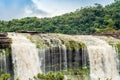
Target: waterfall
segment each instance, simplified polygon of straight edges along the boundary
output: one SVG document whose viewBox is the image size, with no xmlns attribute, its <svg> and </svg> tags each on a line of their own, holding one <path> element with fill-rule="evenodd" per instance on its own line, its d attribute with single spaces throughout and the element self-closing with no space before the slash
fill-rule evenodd
<svg viewBox="0 0 120 80">
<path fill-rule="evenodd" d="M 42 72 L 45 73 L 52 71 L 55 72 L 63 70 L 67 70 L 67 55 L 66 50 L 67 52 L 66 47 L 66 46 L 62 44 L 61 40 L 57 38 L 53 37 L 55 38 L 48 36 L 50 35 L 45 34 L 47 35 L 44 34 L 39 35 L 40 38 L 42 38 L 42 40 L 44 40 L 46 44 L 47 44 L 45 48 L 43 46 L 40 48 L 38 48 L 39 52 L 38 51 L 39 55 L 39 58 L 42 62 L 41 69 L 42 67 Z"/>
<path fill-rule="evenodd" d="M 118 74 L 116 59 L 117 59 L 116 55 L 117 57 L 116 53 L 117 53 L 114 46 L 110 46 L 108 43 L 108 42 L 105 41 L 95 37 L 91 36 L 80 36 L 80 40 L 81 38 L 85 43 L 86 44 L 89 56 L 90 64 L 90 74 L 91 80 L 97 80 L 99 79 L 104 80 L 109 79 L 116 80 L 120 80 L 119 73 Z"/>
<path fill-rule="evenodd" d="M 3 73 L 7 73 L 7 65 L 6 58 L 6 54 L 4 50 L 1 50 L 0 53 L 0 67 L 1 71 L 0 69 L 0 74 Z"/>
<path fill-rule="evenodd" d="M 14 71 L 14 79 L 16 80 L 18 78 L 21 80 L 28 80 L 39 73 L 40 72 L 41 72 L 40 68 L 40 64 L 38 56 L 38 51 L 37 53 L 36 45 L 30 42 L 29 39 L 27 39 L 24 35 L 16 33 L 8 33 L 8 35 L 11 39 L 12 37 L 12 42 L 13 42 L 11 46 L 12 48 L 12 54 L 13 62 L 12 60 Z"/>
<path fill-rule="evenodd" d="M 44 49 L 38 49 L 39 61 L 40 61 L 39 65 L 40 63 L 40 68 L 43 74 L 44 73 L 46 72 L 45 67 L 45 53 L 46 49 L 42 48 Z"/>
<path fill-rule="evenodd" d="M 64 70 L 67 70 L 67 54 L 66 50 L 67 50 L 65 45 L 62 45 L 64 56 Z"/>
<path fill-rule="evenodd" d="M 27 80 L 31 79 L 39 73 L 43 73 L 45 74 L 51 71 L 55 72 L 60 71 L 66 71 L 73 70 L 84 69 L 80 72 L 80 76 L 77 71 L 69 74 L 65 74 L 65 79 L 70 78 L 73 80 L 78 80 L 80 79 L 85 80 L 89 80 L 89 70 L 88 72 L 84 72 L 84 70 L 90 69 L 90 80 L 99 80 L 97 79 L 104 80 L 109 79 L 116 80 L 120 80 L 120 77 L 118 72 L 120 67 L 119 66 L 118 53 L 118 49 L 116 45 L 117 44 L 112 45 L 108 44 L 110 43 L 104 39 L 94 36 L 85 36 L 79 35 L 73 36 L 69 35 L 53 34 L 38 34 L 32 35 L 24 33 L 8 33 L 8 37 L 12 39 L 11 49 L 12 51 L 12 61 L 11 65 L 13 65 L 14 73 L 14 79 L 20 78 L 18 79 L 23 80 Z M 4 71 L 9 72 L 8 67 L 9 60 L 6 59 L 6 56 L 4 51 L 3 50 L 0 54 L 1 56 L 2 54 L 3 58 L 0 57 L 0 65 L 0 69 L 4 69 Z"/>
</svg>

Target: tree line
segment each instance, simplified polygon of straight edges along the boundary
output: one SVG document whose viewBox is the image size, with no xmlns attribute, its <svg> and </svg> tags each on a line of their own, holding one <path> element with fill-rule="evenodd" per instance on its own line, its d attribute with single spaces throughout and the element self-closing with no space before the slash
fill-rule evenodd
<svg viewBox="0 0 120 80">
<path fill-rule="evenodd" d="M 102 6 L 101 4 L 95 3 L 95 6 L 89 6 L 84 8 L 78 9 L 74 12 L 68 13 L 61 16 L 58 16 L 50 18 L 46 18 L 28 17 L 20 19 L 15 19 L 8 21 L 0 21 L 0 32 L 14 32 L 23 30 L 26 31 L 35 31 L 43 33 L 56 33 L 73 34 L 90 34 L 106 32 L 107 31 L 120 32 L 120 0 L 115 0 L 114 3 L 110 4 L 106 6 Z"/>
</svg>

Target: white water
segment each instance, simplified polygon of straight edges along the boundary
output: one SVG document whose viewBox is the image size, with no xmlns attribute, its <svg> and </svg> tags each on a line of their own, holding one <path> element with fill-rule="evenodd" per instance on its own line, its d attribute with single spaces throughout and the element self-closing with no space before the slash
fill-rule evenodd
<svg viewBox="0 0 120 80">
<path fill-rule="evenodd" d="M 64 56 L 64 68 L 65 66 L 64 70 L 67 70 L 67 54 L 66 50 L 67 50 L 65 45 L 62 45 Z"/>
<path fill-rule="evenodd" d="M 29 80 L 29 78 L 33 78 L 34 75 L 35 77 L 38 73 L 43 72 L 47 72 L 46 69 L 46 67 L 52 66 L 58 63 L 59 64 L 58 68 L 60 68 L 57 70 L 62 70 L 63 68 L 67 70 L 68 67 L 67 58 L 69 56 L 70 62 L 72 58 L 71 52 L 73 54 L 75 54 L 71 51 L 69 51 L 69 55 L 68 55 L 67 54 L 67 50 L 65 45 L 61 43 L 60 39 L 56 38 L 49 37 L 49 35 L 43 35 L 41 38 L 47 42 L 50 46 L 45 48 L 37 49 L 35 44 L 31 43 L 31 42 L 27 37 L 22 34 L 14 33 L 10 33 L 7 35 L 11 38 L 12 38 L 13 43 L 12 44 L 12 54 L 14 70 L 14 79 L 18 78 L 21 80 Z M 119 74 L 118 73 L 116 60 L 117 52 L 116 48 L 109 45 L 108 42 L 107 42 L 96 37 L 90 36 L 77 36 L 81 41 L 85 43 L 87 47 L 87 51 L 85 50 L 83 48 L 82 55 L 82 65 L 86 67 L 87 63 L 86 55 L 88 51 L 89 56 L 90 66 L 90 74 L 91 80 L 98 80 L 99 78 L 102 80 L 110 79 L 115 80 L 120 80 Z M 79 57 L 78 54 L 76 54 L 74 58 L 76 63 Z M 55 71 L 57 67 L 52 67 L 52 70 Z M 75 50 L 75 53 L 79 53 L 79 51 Z M 46 64 L 46 60 L 48 61 L 49 65 Z M 59 47 L 59 49 L 57 52 L 57 47 Z M 51 71 L 51 69 L 48 69 L 48 71 Z M 75 79 L 74 77 L 74 80 L 78 80 L 80 79 Z M 46 58 L 47 55 L 47 60 Z M 64 64 L 63 66 L 61 65 Z"/>
<path fill-rule="evenodd" d="M 67 49 L 66 51 L 66 46 L 62 44 L 61 40 L 57 38 L 49 36 L 50 35 L 44 34 L 40 34 L 39 37 L 45 41 L 46 41 L 46 44 L 50 44 L 48 45 L 50 46 L 46 45 L 48 46 L 45 48 L 40 48 L 39 51 L 39 58 L 42 62 L 42 63 L 41 67 L 43 72 L 45 73 L 50 71 L 54 71 L 54 72 L 58 71 L 63 70 L 64 67 L 64 70 L 67 70 L 67 51 L 66 53 Z M 63 59 L 64 62 L 62 62 Z M 62 65 L 63 63 L 63 67 Z M 55 65 L 57 66 L 54 66 Z"/>
<path fill-rule="evenodd" d="M 2 71 L 7 72 L 7 63 L 6 58 L 6 54 L 4 50 L 1 50 L 0 53 L 0 70 L 1 68 L 0 72 L 4 72 Z"/>
<path fill-rule="evenodd" d="M 84 41 L 87 47 L 89 56 L 90 64 L 90 74 L 91 80 L 97 80 L 99 79 L 104 80 L 109 79 L 116 80 L 120 80 L 120 77 L 118 73 L 116 61 L 117 57 L 116 59 L 117 54 L 116 56 L 117 53 L 115 49 L 115 47 L 110 46 L 107 42 L 98 38 L 96 38 L 92 36 L 80 36 L 80 40 L 81 38 L 83 42 Z"/>
<path fill-rule="evenodd" d="M 14 79 L 16 80 L 18 78 L 21 80 L 29 80 L 29 78 L 33 78 L 33 76 L 37 75 L 40 71 L 41 73 L 40 67 L 37 49 L 36 50 L 36 45 L 30 42 L 24 35 L 16 33 L 8 33 L 8 35 L 11 39 L 12 38 L 13 43 L 12 44 L 12 55 L 13 59 L 14 75 Z"/>
</svg>

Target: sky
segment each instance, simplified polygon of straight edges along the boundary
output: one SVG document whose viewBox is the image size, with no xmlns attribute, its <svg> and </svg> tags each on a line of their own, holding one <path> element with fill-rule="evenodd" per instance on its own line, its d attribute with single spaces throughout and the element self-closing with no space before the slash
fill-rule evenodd
<svg viewBox="0 0 120 80">
<path fill-rule="evenodd" d="M 0 0 L 0 20 L 5 20 L 18 19 L 26 17 L 35 17 L 35 16 L 40 18 L 47 17 L 51 17 L 60 15 L 71 12 L 75 11 L 76 9 L 80 9 L 81 7 L 92 6 L 96 3 L 102 4 L 104 6 L 112 3 L 113 2 L 115 1 L 113 0 Z"/>
</svg>

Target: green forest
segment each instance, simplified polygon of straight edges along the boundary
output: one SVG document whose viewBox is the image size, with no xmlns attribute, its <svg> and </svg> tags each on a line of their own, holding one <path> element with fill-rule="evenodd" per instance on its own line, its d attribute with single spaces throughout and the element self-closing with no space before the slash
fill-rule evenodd
<svg viewBox="0 0 120 80">
<path fill-rule="evenodd" d="M 95 3 L 95 5 L 94 6 L 90 6 L 79 9 L 78 9 L 74 12 L 68 13 L 60 16 L 56 16 L 51 18 L 46 18 L 28 17 L 20 19 L 14 19 L 9 21 L 5 21 L 1 20 L 0 23 L 0 32 L 8 32 L 25 31 L 35 31 L 43 33 L 56 33 L 73 34 L 89 34 L 104 33 L 108 32 L 113 33 L 120 33 L 120 0 L 117 0 L 113 2 L 115 3 L 110 4 L 106 6 L 102 6 L 101 4 Z"/>
</svg>

